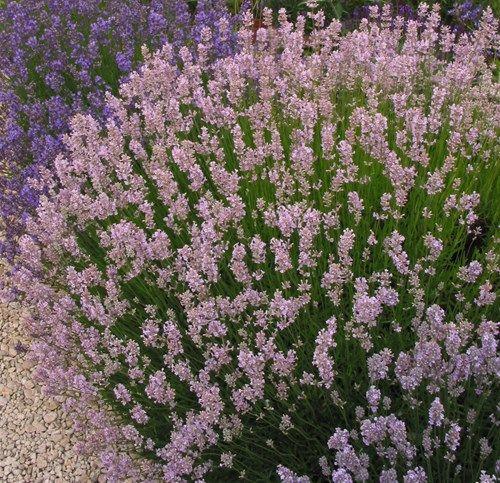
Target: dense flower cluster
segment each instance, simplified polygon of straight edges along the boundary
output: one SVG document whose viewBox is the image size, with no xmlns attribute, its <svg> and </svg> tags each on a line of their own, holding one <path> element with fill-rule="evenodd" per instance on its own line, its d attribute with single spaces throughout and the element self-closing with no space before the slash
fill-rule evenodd
<svg viewBox="0 0 500 483">
<path fill-rule="evenodd" d="M 145 2 L 138 0 L 112 0 L 104 2 L 96 0 L 8 0 L 0 10 L 0 48 L 2 52 L 0 59 L 0 103 L 4 117 L 0 145 L 0 214 L 7 241 L 0 243 L 0 254 L 11 258 L 16 249 L 16 239 L 23 228 L 26 218 L 38 204 L 40 188 L 29 182 L 30 177 L 37 179 L 39 168 L 51 166 L 55 157 L 63 148 L 61 136 L 69 131 L 69 118 L 77 112 L 89 112 L 98 120 L 106 118 L 105 92 L 109 90 L 116 93 L 121 79 L 139 66 L 141 61 L 140 48 L 144 43 L 155 50 L 168 41 L 177 49 L 184 45 L 193 45 L 206 27 L 212 30 L 211 54 L 220 57 L 232 52 L 235 45 L 234 27 L 239 17 L 230 14 L 223 0 L 203 0 L 199 2 L 193 19 L 186 1 L 154 0 Z"/>
<path fill-rule="evenodd" d="M 393 19 L 386 8 L 380 22 L 361 21 L 360 28 L 343 36 L 339 21 L 325 26 L 321 11 L 310 15 L 317 28 L 306 37 L 303 16 L 293 25 L 282 11 L 274 28 L 269 10 L 254 39 L 252 16 L 245 16 L 237 53 L 207 69 L 207 35 L 203 35 L 196 55 L 181 47 L 181 66 L 174 65 L 175 48 L 168 44 L 155 54 L 144 52 L 145 64 L 106 102 L 111 114 L 103 132 L 98 119 L 80 113 L 71 120 L 72 134 L 65 138 L 68 153 L 55 159 L 56 176 L 41 170 L 49 189 L 21 241 L 21 259 L 12 281 L 33 307 L 27 323 L 36 341 L 32 350 L 49 391 L 69 390 L 76 394 L 67 404 L 83 421 L 88 447 L 100 452 L 111 479 L 134 474 L 137 468 L 128 456 L 111 452 L 109 444 L 123 438 L 151 462 L 150 475 L 161 474 L 166 481 L 247 479 L 292 482 L 329 481 L 493 481 L 500 468 L 494 447 L 499 417 L 495 392 L 499 371 L 495 285 L 498 281 L 498 210 L 494 209 L 499 90 L 484 52 L 498 44 L 498 22 L 487 9 L 476 32 L 458 37 L 440 21 L 437 11 L 422 3 L 414 20 Z M 114 424 L 85 403 L 99 395 L 121 415 Z"/>
</svg>

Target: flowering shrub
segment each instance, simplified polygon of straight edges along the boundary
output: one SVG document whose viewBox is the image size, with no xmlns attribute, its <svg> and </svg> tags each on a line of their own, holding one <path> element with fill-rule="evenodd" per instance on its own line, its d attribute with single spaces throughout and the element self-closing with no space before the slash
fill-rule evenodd
<svg viewBox="0 0 500 483">
<path fill-rule="evenodd" d="M 81 421 L 86 439 L 81 448 L 99 451 L 112 480 L 138 473 L 132 458 L 109 449 L 116 439 L 125 439 L 150 462 L 149 475 L 161 474 L 166 481 L 228 480 L 304 482 L 309 481 L 493 481 L 498 471 L 496 439 L 498 370 L 495 287 L 498 282 L 498 209 L 495 203 L 498 120 L 498 86 L 483 53 L 498 42 L 498 22 L 487 9 L 476 33 L 457 38 L 424 3 L 416 19 L 391 25 L 390 12 L 385 11 L 381 23 L 363 20 L 358 30 L 342 36 L 339 21 L 324 27 L 322 13 L 312 15 L 317 28 L 305 37 L 303 16 L 293 25 L 281 11 L 278 27 L 271 27 L 269 10 L 253 42 L 252 15 L 246 15 L 237 53 L 207 69 L 207 45 L 201 41 L 195 58 L 187 48 L 180 49 L 181 66 L 174 66 L 175 49 L 167 44 L 155 55 L 145 52 L 145 65 L 121 87 L 119 96 L 108 96 L 109 118 L 104 131 L 92 115 L 74 116 L 66 153 L 55 160 L 56 176 L 41 170 L 49 189 L 21 241 L 20 263 L 11 280 L 33 308 L 27 324 L 36 340 L 32 352 L 48 391 L 73 391 L 67 406 Z M 113 422 L 88 404 L 99 397 L 116 411 Z"/>
<path fill-rule="evenodd" d="M 0 142 L 0 206 L 0 213 L 7 241 L 0 243 L 0 254 L 12 258 L 16 250 L 16 239 L 22 231 L 26 218 L 38 204 L 39 191 L 28 180 L 36 177 L 40 167 L 51 167 L 55 157 L 63 148 L 61 136 L 69 131 L 69 118 L 77 112 L 88 112 L 101 121 L 106 117 L 105 94 L 107 90 L 117 93 L 119 80 L 139 66 L 141 61 L 140 49 L 143 43 L 156 50 L 168 40 L 177 49 L 186 44 L 193 44 L 206 26 L 212 29 L 215 56 L 227 55 L 235 45 L 233 29 L 238 17 L 229 13 L 223 0 L 203 0 L 199 2 L 193 19 L 185 1 L 151 0 L 146 2 L 138 0 L 112 0 L 104 2 L 96 0 L 10 0 L 0 7 L 0 45 L 2 52 L 0 59 L 0 98 L 5 114 Z"/>
</svg>

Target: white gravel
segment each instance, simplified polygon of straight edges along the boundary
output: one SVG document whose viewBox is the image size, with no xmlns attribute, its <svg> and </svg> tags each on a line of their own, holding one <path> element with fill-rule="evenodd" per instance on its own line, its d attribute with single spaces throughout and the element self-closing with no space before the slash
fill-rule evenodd
<svg viewBox="0 0 500 483">
<path fill-rule="evenodd" d="M 96 460 L 77 456 L 73 450 L 75 439 L 69 420 L 60 409 L 61 398 L 51 399 L 42 395 L 41 390 L 33 381 L 31 377 L 33 369 L 25 354 L 24 347 L 29 343 L 20 326 L 19 308 L 16 304 L 0 305 L 0 482 L 97 482 L 101 482 L 105 479 L 99 476 L 99 466 Z"/>
</svg>

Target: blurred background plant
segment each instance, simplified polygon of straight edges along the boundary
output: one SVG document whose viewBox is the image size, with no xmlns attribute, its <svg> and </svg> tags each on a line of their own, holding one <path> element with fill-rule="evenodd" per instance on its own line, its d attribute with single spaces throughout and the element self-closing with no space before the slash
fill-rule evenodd
<svg viewBox="0 0 500 483">
<path fill-rule="evenodd" d="M 324 11 L 327 20 L 336 19 L 347 21 L 350 26 L 352 19 L 359 19 L 366 15 L 370 6 L 390 4 L 398 14 L 411 16 L 420 2 L 416 0 L 401 1 L 395 0 L 315 0 L 316 7 Z M 498 16 L 500 12 L 500 2 L 492 2 L 485 0 L 469 0 L 463 1 L 446 0 L 439 2 L 443 21 L 454 25 L 461 30 L 469 30 L 477 25 L 481 17 L 481 13 L 486 6 L 491 6 L 495 15 Z M 281 8 L 285 8 L 289 15 L 294 19 L 299 15 L 308 11 L 309 0 L 296 1 L 292 0 L 253 0 L 252 7 L 258 16 L 265 6 L 277 11 Z M 228 7 L 236 13 L 241 4 L 241 0 L 228 0 Z M 429 1 L 429 6 L 434 2 Z M 190 2 L 194 6 L 196 2 Z"/>
</svg>

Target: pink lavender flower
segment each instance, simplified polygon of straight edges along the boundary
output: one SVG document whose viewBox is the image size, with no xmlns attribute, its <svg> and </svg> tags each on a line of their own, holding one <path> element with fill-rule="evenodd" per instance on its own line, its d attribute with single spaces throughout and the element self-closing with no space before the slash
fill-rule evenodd
<svg viewBox="0 0 500 483">
<path fill-rule="evenodd" d="M 445 442 L 448 449 L 448 453 L 447 458 L 453 461 L 454 457 L 453 453 L 455 453 L 460 443 L 460 439 L 461 427 L 456 423 L 452 421 L 450 428 L 447 432 L 445 436 Z"/>
<path fill-rule="evenodd" d="M 221 453 L 220 464 L 222 466 L 228 468 L 232 468 L 233 464 L 233 460 L 235 456 L 233 453 L 223 453 L 222 455 Z"/>
<path fill-rule="evenodd" d="M 496 299 L 496 294 L 492 290 L 492 284 L 487 280 L 484 284 L 479 287 L 479 293 L 478 297 L 473 301 L 479 306 L 483 306 L 493 304 Z"/>
<path fill-rule="evenodd" d="M 149 381 L 146 387 L 145 392 L 152 400 L 159 404 L 163 404 L 174 401 L 175 397 L 175 392 L 166 381 L 166 374 L 162 371 L 158 371 L 149 377 Z"/>
<path fill-rule="evenodd" d="M 350 475 L 345 469 L 341 468 L 333 471 L 331 476 L 332 480 L 333 483 L 352 483 L 353 481 L 352 477 Z"/>
<path fill-rule="evenodd" d="M 373 382 L 386 378 L 388 374 L 389 366 L 392 361 L 393 356 L 391 350 L 385 347 L 380 353 L 374 354 L 367 361 L 370 380 Z"/>
<path fill-rule="evenodd" d="M 381 395 L 381 391 L 375 387 L 371 385 L 366 394 L 366 398 L 369 404 L 370 408 L 373 413 L 377 412 L 378 407 L 380 403 Z"/>
<path fill-rule="evenodd" d="M 329 355 L 329 351 L 336 346 L 334 338 L 337 328 L 336 319 L 333 317 L 326 321 L 326 328 L 321 330 L 320 331 L 316 339 L 316 346 L 313 357 L 313 364 L 317 367 L 322 383 L 328 388 L 331 386 L 335 375 L 332 360 Z"/>
<path fill-rule="evenodd" d="M 132 408 L 131 413 L 131 415 L 134 421 L 135 421 L 139 424 L 144 424 L 148 422 L 149 418 L 147 414 L 144 410 L 140 405 L 136 405 Z"/>
<path fill-rule="evenodd" d="M 444 409 L 439 398 L 438 397 L 434 399 L 429 410 L 429 425 L 439 427 L 443 424 L 444 418 Z"/>
<path fill-rule="evenodd" d="M 310 482 L 310 478 L 303 476 L 299 476 L 292 471 L 281 465 L 278 465 L 277 472 L 280 479 L 282 483 L 306 483 Z"/>
<path fill-rule="evenodd" d="M 411 469 L 404 475 L 403 479 L 404 483 L 425 483 L 428 481 L 427 476 L 424 469 L 421 467 L 416 467 L 418 468 Z"/>
<path fill-rule="evenodd" d="M 481 275 L 483 270 L 481 264 L 476 260 L 471 262 L 468 266 L 464 267 L 460 267 L 458 277 L 465 282 L 471 283 L 475 282 L 477 278 Z"/>
</svg>

